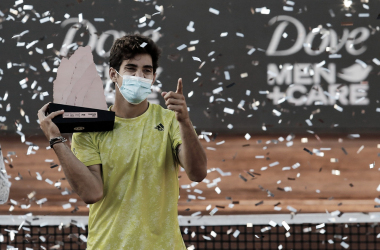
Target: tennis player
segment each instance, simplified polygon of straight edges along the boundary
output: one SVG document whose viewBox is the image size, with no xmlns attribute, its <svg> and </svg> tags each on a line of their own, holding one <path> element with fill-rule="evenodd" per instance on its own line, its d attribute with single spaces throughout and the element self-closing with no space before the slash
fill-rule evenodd
<svg viewBox="0 0 380 250">
<path fill-rule="evenodd" d="M 87 249 L 91 250 L 100 249 L 133 249 L 137 250 L 152 249 L 186 249 L 179 227 L 177 206 L 179 195 L 178 173 L 180 164 L 185 170 L 191 181 L 200 182 L 207 176 L 207 161 L 205 152 L 200 143 L 192 125 L 183 93 L 182 79 L 178 80 L 176 91 L 161 92 L 167 109 L 147 101 L 147 97 L 156 78 L 160 49 L 150 38 L 139 35 L 127 35 L 116 40 L 111 48 L 109 62 L 110 66 L 109 75 L 116 87 L 115 104 L 108 109 L 116 113 L 113 131 L 73 133 L 71 149 L 64 143 L 66 139 L 62 137 L 58 127 L 51 121 L 55 116 L 63 114 L 64 110 L 45 115 L 48 104 L 44 105 L 38 113 L 41 128 L 52 146 L 60 161 L 67 179 L 73 189 L 90 207 Z"/>
</svg>

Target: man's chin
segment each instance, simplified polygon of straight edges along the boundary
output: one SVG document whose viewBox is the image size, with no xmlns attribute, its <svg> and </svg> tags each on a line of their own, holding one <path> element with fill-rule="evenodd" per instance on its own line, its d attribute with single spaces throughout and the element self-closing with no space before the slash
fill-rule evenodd
<svg viewBox="0 0 380 250">
<path fill-rule="evenodd" d="M 148 99 L 145 99 L 139 103 L 132 103 L 127 100 L 126 101 L 130 104 L 134 106 L 136 106 L 142 103 L 146 100 Z"/>
</svg>

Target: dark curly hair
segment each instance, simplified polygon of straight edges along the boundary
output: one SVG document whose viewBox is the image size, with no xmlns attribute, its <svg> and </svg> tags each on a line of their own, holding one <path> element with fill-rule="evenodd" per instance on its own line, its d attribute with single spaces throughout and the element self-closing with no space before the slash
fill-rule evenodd
<svg viewBox="0 0 380 250">
<path fill-rule="evenodd" d="M 110 53 L 109 62 L 109 66 L 119 71 L 121 65 L 123 60 L 127 60 L 133 58 L 139 54 L 148 54 L 152 57 L 153 69 L 154 74 L 158 66 L 158 60 L 161 53 L 161 49 L 155 44 L 153 40 L 148 37 L 138 34 L 128 34 L 124 36 L 115 40 L 111 48 Z M 146 46 L 142 47 L 140 45 L 146 42 Z"/>
</svg>

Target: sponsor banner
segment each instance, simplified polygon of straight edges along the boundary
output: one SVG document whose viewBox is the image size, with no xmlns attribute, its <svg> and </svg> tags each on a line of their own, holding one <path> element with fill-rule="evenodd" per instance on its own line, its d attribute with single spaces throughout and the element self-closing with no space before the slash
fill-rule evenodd
<svg viewBox="0 0 380 250">
<path fill-rule="evenodd" d="M 156 1 L 105 1 L 81 2 L 63 1 L 52 3 L 25 1 L 4 1 L 0 2 L 0 47 L 2 54 L 0 61 L 0 129 L 14 131 L 21 124 L 24 131 L 39 130 L 36 114 L 41 106 L 52 99 L 52 86 L 61 57 L 70 55 L 80 46 L 91 46 L 98 72 L 104 84 L 106 99 L 109 104 L 114 103 L 114 89 L 108 75 L 108 56 L 113 40 L 129 33 L 140 33 L 151 37 L 162 49 L 154 91 L 148 98 L 150 102 L 165 105 L 159 91 L 175 91 L 178 78 L 183 77 L 184 91 L 193 123 L 198 129 L 214 132 L 248 133 L 261 132 L 290 132 L 359 133 L 378 132 L 377 122 L 380 111 L 378 94 L 380 90 L 378 85 L 380 61 L 378 11 L 380 7 L 380 2 L 339 0 L 301 1 L 199 1 L 184 2 Z"/>
</svg>

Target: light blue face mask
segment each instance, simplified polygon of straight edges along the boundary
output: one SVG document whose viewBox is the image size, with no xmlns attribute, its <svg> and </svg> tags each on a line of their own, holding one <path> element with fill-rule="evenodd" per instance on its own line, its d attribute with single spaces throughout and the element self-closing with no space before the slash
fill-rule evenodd
<svg viewBox="0 0 380 250">
<path fill-rule="evenodd" d="M 134 105 L 140 104 L 143 100 L 144 101 L 151 92 L 151 87 L 152 79 L 148 79 L 140 77 L 127 75 L 123 75 L 123 80 L 122 85 L 120 88 L 117 83 L 116 81 L 116 83 L 123 97 L 130 103 Z M 115 71 L 121 76 L 116 70 Z"/>
</svg>

